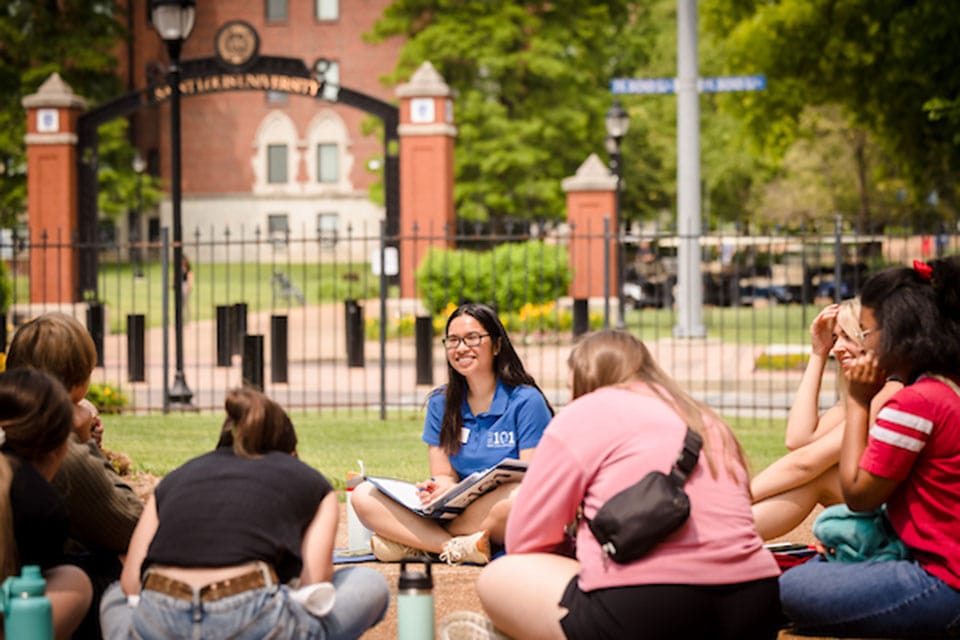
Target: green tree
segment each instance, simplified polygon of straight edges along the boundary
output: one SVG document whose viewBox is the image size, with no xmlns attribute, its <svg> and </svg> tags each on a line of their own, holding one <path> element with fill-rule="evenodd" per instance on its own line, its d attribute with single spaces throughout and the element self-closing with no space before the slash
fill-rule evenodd
<svg viewBox="0 0 960 640">
<path fill-rule="evenodd" d="M 908 202 L 923 202 L 931 191 L 937 193 L 941 214 L 957 214 L 957 174 L 960 167 L 960 122 L 953 109 L 960 95 L 960 68 L 956 63 L 960 15 L 952 4 L 931 0 L 777 0 L 705 0 L 699 4 L 704 29 L 722 40 L 726 68 L 767 74 L 768 90 L 752 103 L 738 105 L 738 115 L 766 153 L 782 160 L 804 132 L 800 123 L 808 106 L 841 106 L 854 149 L 862 155 L 849 170 L 862 172 L 861 200 L 850 212 L 860 224 L 871 226 L 870 217 L 877 215 L 869 199 L 872 192 L 882 195 L 879 205 L 903 201 L 903 188 L 895 187 L 899 178 L 908 186 Z M 875 143 L 880 149 L 871 165 L 868 157 Z M 864 134 L 859 144 L 853 137 Z"/>
<path fill-rule="evenodd" d="M 159 179 L 146 173 L 139 176 L 132 170 L 133 160 L 135 151 L 128 141 L 128 120 L 119 118 L 102 125 L 99 130 L 98 161 L 98 207 L 101 214 L 111 219 L 116 220 L 138 205 L 144 210 L 156 205 L 162 197 L 159 187 Z"/>
<path fill-rule="evenodd" d="M 83 96 L 93 105 L 120 94 L 121 88 L 115 53 L 124 33 L 122 8 L 113 0 L 7 0 L 0 8 L 0 177 L 0 226 L 11 226 L 25 209 L 26 187 L 25 131 L 26 117 L 21 102 L 24 96 L 34 93 L 53 72 L 58 72 L 77 94 Z M 126 171 L 119 170 L 101 180 L 101 188 L 106 194 L 122 191 L 113 182 L 118 179 L 129 182 L 134 179 L 128 162 Z M 123 140 L 116 137 L 120 128 L 115 127 L 101 134 L 104 146 L 115 145 Z"/>
<path fill-rule="evenodd" d="M 394 83 L 406 80 L 423 61 L 430 61 L 456 92 L 456 205 L 459 217 L 501 224 L 508 219 L 556 218 L 563 215 L 564 199 L 559 182 L 574 172 L 590 153 L 603 148 L 604 132 L 603 115 L 610 103 L 609 84 L 611 78 L 632 75 L 649 53 L 654 25 L 647 19 L 646 4 L 624 0 L 604 0 L 587 3 L 565 0 L 546 3 L 535 0 L 397 0 L 385 12 L 370 35 L 374 41 L 400 35 L 407 38 L 394 74 L 385 80 Z"/>
</svg>

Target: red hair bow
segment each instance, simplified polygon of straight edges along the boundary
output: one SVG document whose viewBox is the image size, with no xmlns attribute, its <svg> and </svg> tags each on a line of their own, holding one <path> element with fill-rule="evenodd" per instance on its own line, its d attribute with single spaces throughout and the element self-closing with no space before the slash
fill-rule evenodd
<svg viewBox="0 0 960 640">
<path fill-rule="evenodd" d="M 930 265 L 922 261 L 918 260 L 913 260 L 913 266 L 914 270 L 925 280 L 931 280 L 933 271 Z"/>
</svg>

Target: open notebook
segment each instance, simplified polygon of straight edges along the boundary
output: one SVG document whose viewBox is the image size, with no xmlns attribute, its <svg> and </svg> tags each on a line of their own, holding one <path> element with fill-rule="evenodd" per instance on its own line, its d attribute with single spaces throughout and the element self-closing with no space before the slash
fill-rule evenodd
<svg viewBox="0 0 960 640">
<path fill-rule="evenodd" d="M 417 514 L 435 519 L 451 519 L 463 512 L 466 507 L 479 497 L 503 484 L 521 481 L 527 468 L 527 462 L 507 459 L 490 468 L 469 475 L 445 492 L 435 497 L 426 503 L 421 503 L 416 484 L 407 481 L 391 478 L 368 476 L 365 479 L 373 484 L 384 494 Z"/>
</svg>

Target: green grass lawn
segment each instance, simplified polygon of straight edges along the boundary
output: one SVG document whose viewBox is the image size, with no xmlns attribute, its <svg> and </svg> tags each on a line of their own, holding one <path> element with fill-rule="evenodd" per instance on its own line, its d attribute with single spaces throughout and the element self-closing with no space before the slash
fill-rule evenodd
<svg viewBox="0 0 960 640">
<path fill-rule="evenodd" d="M 362 460 L 368 473 L 416 481 L 428 477 L 427 447 L 420 441 L 423 416 L 419 411 L 396 414 L 381 422 L 375 413 L 341 416 L 308 412 L 291 414 L 299 437 L 299 455 L 307 463 L 320 470 L 340 489 L 344 487 L 347 471 L 359 471 L 358 460 Z M 139 415 L 104 416 L 104 447 L 128 454 L 133 461 L 135 470 L 161 476 L 189 459 L 212 449 L 218 437 L 222 416 L 210 414 Z M 748 456 L 752 473 L 756 473 L 785 452 L 783 441 L 784 420 L 734 419 L 730 421 Z"/>
<path fill-rule="evenodd" d="M 704 306 L 702 319 L 709 338 L 737 344 L 807 344 L 809 340 L 809 324 L 823 306 L 818 305 L 779 304 L 765 307 L 720 307 Z M 649 340 L 669 337 L 678 321 L 675 310 L 669 309 L 650 309 L 628 311 L 625 320 L 628 328 L 642 339 Z"/>
</svg>

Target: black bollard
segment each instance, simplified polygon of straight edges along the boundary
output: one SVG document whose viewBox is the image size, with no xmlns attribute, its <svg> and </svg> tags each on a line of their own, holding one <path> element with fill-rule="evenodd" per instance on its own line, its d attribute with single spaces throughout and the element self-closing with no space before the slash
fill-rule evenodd
<svg viewBox="0 0 960 640">
<path fill-rule="evenodd" d="M 433 333 L 433 319 L 429 316 L 418 316 L 415 320 L 416 366 L 416 385 L 433 385 L 433 359 L 432 355 Z"/>
<path fill-rule="evenodd" d="M 288 382 L 288 320 L 287 316 L 274 315 L 271 318 L 271 380 L 275 383 L 284 383 Z"/>
<path fill-rule="evenodd" d="M 587 299 L 574 299 L 573 304 L 573 336 L 576 337 L 584 334 L 589 331 L 589 308 Z"/>
<path fill-rule="evenodd" d="M 232 365 L 232 360 L 234 340 L 232 332 L 232 319 L 233 311 L 231 306 L 221 305 L 216 307 L 216 365 L 219 367 L 228 367 Z"/>
<path fill-rule="evenodd" d="M 232 354 L 242 354 L 244 347 L 244 339 L 247 333 L 247 303 L 237 303 L 233 305 L 231 323 L 231 332 L 233 339 L 233 343 Z"/>
<path fill-rule="evenodd" d="M 127 366 L 129 382 L 145 382 L 145 316 L 141 314 L 127 314 Z"/>
<path fill-rule="evenodd" d="M 244 338 L 244 346 L 242 360 L 242 385 L 254 388 L 260 391 L 264 390 L 264 339 L 263 335 L 246 335 Z"/>
<path fill-rule="evenodd" d="M 87 329 L 92 338 L 95 345 L 97 357 L 96 366 L 100 367 L 104 366 L 104 338 L 105 310 L 103 304 L 96 301 L 89 303 L 86 313 Z"/>
<path fill-rule="evenodd" d="M 347 359 L 349 367 L 364 367 L 364 342 L 363 309 L 356 300 L 349 299 L 345 301 L 345 314 Z"/>
</svg>

